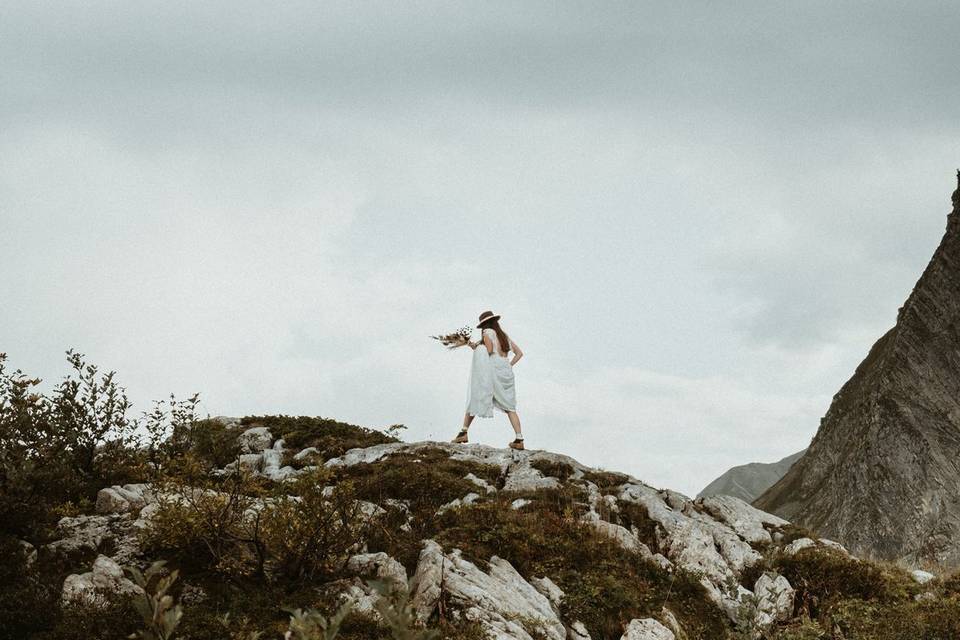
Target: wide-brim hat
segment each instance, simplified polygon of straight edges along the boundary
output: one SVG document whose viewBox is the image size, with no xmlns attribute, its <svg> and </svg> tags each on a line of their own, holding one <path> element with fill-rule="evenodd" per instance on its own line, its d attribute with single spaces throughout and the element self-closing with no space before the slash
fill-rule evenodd
<svg viewBox="0 0 960 640">
<path fill-rule="evenodd" d="M 481 313 L 479 317 L 479 322 L 476 328 L 480 328 L 481 325 L 485 323 L 493 320 L 497 320 L 501 317 L 500 314 L 494 314 L 490 311 L 486 311 Z"/>
</svg>

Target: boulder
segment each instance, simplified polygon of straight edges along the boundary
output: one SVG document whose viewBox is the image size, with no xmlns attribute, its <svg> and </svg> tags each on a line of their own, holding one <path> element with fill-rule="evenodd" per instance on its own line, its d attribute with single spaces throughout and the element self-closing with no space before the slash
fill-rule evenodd
<svg viewBox="0 0 960 640">
<path fill-rule="evenodd" d="M 789 620 L 793 613 L 795 591 L 785 577 L 771 572 L 766 572 L 755 582 L 754 593 L 756 600 L 756 608 L 755 621 L 757 628 L 766 629 L 778 622 Z"/>
<path fill-rule="evenodd" d="M 700 499 L 696 502 L 718 521 L 726 524 L 745 540 L 751 543 L 772 543 L 771 535 L 764 525 L 782 526 L 789 524 L 786 520 L 759 510 L 736 497 L 725 495 L 717 495 Z"/>
<path fill-rule="evenodd" d="M 651 618 L 643 619 L 632 619 L 621 638 L 621 640 L 675 640 L 675 636 L 673 632 L 655 619 Z"/>
<path fill-rule="evenodd" d="M 21 550 L 24 566 L 28 568 L 34 564 L 38 555 L 36 548 L 32 544 L 25 540 L 17 540 Z"/>
<path fill-rule="evenodd" d="M 142 593 L 142 589 L 124 576 L 122 569 L 115 561 L 104 555 L 99 555 L 94 562 L 91 571 L 83 574 L 71 574 L 65 579 L 62 590 L 61 599 L 64 604 L 76 603 L 97 606 L 104 604 L 110 600 L 113 595 L 128 596 Z"/>
<path fill-rule="evenodd" d="M 812 538 L 804 537 L 795 540 L 784 548 L 784 554 L 792 556 L 804 549 L 813 547 L 817 544 Z"/>
<path fill-rule="evenodd" d="M 253 427 L 243 432 L 237 439 L 238 444 L 244 453 L 259 453 L 270 447 L 273 440 L 273 436 L 267 427 Z"/>
<path fill-rule="evenodd" d="M 567 629 L 567 640 L 592 640 L 592 639 L 587 629 L 583 623 L 578 620 L 572 623 Z"/>
<path fill-rule="evenodd" d="M 473 483 L 484 490 L 487 493 L 494 493 L 498 490 L 494 486 L 487 481 L 479 477 L 472 473 L 469 473 L 463 478 Z"/>
<path fill-rule="evenodd" d="M 319 451 L 314 447 L 308 447 L 294 454 L 293 459 L 297 461 L 302 461 L 306 459 L 310 456 L 319 454 Z"/>
<path fill-rule="evenodd" d="M 557 616 L 549 599 L 517 573 L 510 563 L 496 556 L 491 557 L 488 572 L 484 572 L 462 557 L 458 549 L 446 555 L 436 541 L 426 540 L 420 555 L 416 572 L 411 582 L 412 603 L 418 618 L 423 621 L 428 619 L 436 607 L 442 593 L 452 607 L 460 612 L 467 619 L 478 623 L 494 638 L 525 640 L 533 640 L 532 636 L 520 621 L 537 627 L 535 633 L 548 640 L 565 640 L 567 631 Z"/>
<path fill-rule="evenodd" d="M 472 504 L 479 500 L 480 496 L 476 493 L 471 492 L 462 498 L 455 499 L 439 507 L 436 513 L 441 514 L 448 510 Z"/>
<path fill-rule="evenodd" d="M 406 587 L 408 580 L 405 568 L 397 561 L 384 552 L 360 554 L 349 557 L 346 566 L 346 570 L 357 576 L 366 577 L 395 582 Z"/>
<path fill-rule="evenodd" d="M 143 508 L 154 499 L 153 492 L 149 484 L 128 484 L 122 486 L 116 485 L 102 489 L 98 492 L 96 502 L 96 511 L 101 514 L 114 513 L 123 513 Z"/>
<path fill-rule="evenodd" d="M 929 572 L 917 569 L 910 572 L 911 576 L 917 583 L 922 585 L 934 579 L 935 575 Z"/>
</svg>

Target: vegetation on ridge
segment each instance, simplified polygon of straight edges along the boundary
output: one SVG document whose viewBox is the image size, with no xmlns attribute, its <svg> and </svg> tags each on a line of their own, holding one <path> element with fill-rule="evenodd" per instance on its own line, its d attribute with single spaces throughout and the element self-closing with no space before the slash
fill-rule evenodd
<svg viewBox="0 0 960 640">
<path fill-rule="evenodd" d="M 640 505 L 615 499 L 628 476 L 606 471 L 575 472 L 570 464 L 531 457 L 532 468 L 558 480 L 556 488 L 505 492 L 501 467 L 452 457 L 442 448 L 427 446 L 348 466 L 324 467 L 322 463 L 351 449 L 396 441 L 397 425 L 388 433 L 323 418 L 249 415 L 235 424 L 195 417 L 196 396 L 181 402 L 172 397 L 138 418 L 129 418 L 129 403 L 114 378 L 68 352 L 72 374 L 47 394 L 38 392 L 39 382 L 18 371 L 8 373 L 0 354 L 0 555 L 11 560 L 0 565 L 0 639 L 119 640 L 137 632 L 143 637 L 212 640 L 291 637 L 354 640 L 426 637 L 431 629 L 444 639 L 481 640 L 486 632 L 442 606 L 425 628 L 412 622 L 399 590 L 383 592 L 380 614 L 351 611 L 333 629 L 343 587 L 356 577 L 343 569 L 346 558 L 359 551 L 384 552 L 414 573 L 424 539 L 431 539 L 484 569 L 494 555 L 509 561 L 524 578 L 549 577 L 565 592 L 560 608 L 563 621 L 583 621 L 595 640 L 619 639 L 625 624 L 638 616 L 664 619 L 664 608 L 675 615 L 688 638 L 745 638 L 708 598 L 697 576 L 677 568 L 670 572 L 615 543 L 580 518 L 589 508 L 588 481 L 605 497 L 602 518 L 631 530 L 651 548 L 658 548 L 659 526 Z M 791 555 L 758 545 L 764 559 L 741 576 L 747 588 L 766 570 L 785 576 L 797 591 L 792 619 L 765 632 L 766 640 L 901 640 L 917 638 L 944 640 L 960 637 L 960 574 L 920 585 L 898 567 L 859 560 L 819 547 Z M 167 561 L 135 577 L 147 589 L 140 601 L 106 591 L 96 605 L 62 602 L 61 589 L 65 576 L 88 571 L 97 553 L 114 554 L 119 540 L 103 538 L 95 548 L 53 552 L 48 545 L 62 535 L 56 521 L 65 516 L 83 522 L 94 514 L 97 491 L 105 486 L 148 481 L 161 495 L 153 506 L 151 525 L 137 535 L 145 570 L 155 560 Z M 284 483 L 245 473 L 211 473 L 239 460 L 244 430 L 261 425 L 286 442 L 291 451 L 313 447 L 317 452 L 301 461 L 301 476 Z M 779 529 L 780 545 L 806 534 L 793 526 Z M 115 524 L 132 521 L 139 513 L 97 517 Z M 480 495 L 474 503 L 449 506 L 470 493 Z M 539 638 L 535 621 L 522 621 L 534 638 Z M 182 612 L 175 625 L 156 622 Z M 487 494 L 483 482 L 499 490 Z"/>
</svg>

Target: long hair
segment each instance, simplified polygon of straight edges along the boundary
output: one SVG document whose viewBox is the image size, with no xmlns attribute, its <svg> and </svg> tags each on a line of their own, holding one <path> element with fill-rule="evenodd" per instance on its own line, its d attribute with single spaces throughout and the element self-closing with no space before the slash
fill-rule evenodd
<svg viewBox="0 0 960 640">
<path fill-rule="evenodd" d="M 507 335 L 501 327 L 498 319 L 490 321 L 486 321 L 480 324 L 481 329 L 493 328 L 498 338 L 501 348 L 505 348 L 505 353 L 509 353 L 511 349 L 509 339 Z"/>
</svg>

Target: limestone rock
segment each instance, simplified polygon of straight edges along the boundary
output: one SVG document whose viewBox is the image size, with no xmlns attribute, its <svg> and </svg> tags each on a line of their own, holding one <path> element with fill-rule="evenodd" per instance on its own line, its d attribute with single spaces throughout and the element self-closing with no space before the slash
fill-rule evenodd
<svg viewBox="0 0 960 640">
<path fill-rule="evenodd" d="M 736 616 L 740 598 L 739 594 L 728 593 L 726 585 L 737 579 L 744 569 L 760 560 L 761 556 L 728 525 L 713 519 L 710 515 L 699 511 L 693 502 L 674 492 L 661 492 L 640 483 L 631 483 L 622 487 L 619 497 L 620 501 L 637 503 L 646 509 L 648 517 L 658 524 L 662 532 L 658 535 L 661 551 L 670 560 L 686 570 L 702 575 L 701 581 L 712 600 L 732 617 Z"/>
<path fill-rule="evenodd" d="M 20 545 L 24 566 L 27 568 L 31 567 L 35 562 L 38 556 L 38 553 L 34 545 L 25 540 L 18 540 L 18 544 Z"/>
<path fill-rule="evenodd" d="M 487 493 L 494 493 L 498 490 L 487 481 L 479 477 L 472 473 L 469 473 L 463 478 L 473 483 L 484 490 Z"/>
<path fill-rule="evenodd" d="M 563 598 L 565 594 L 560 587 L 553 582 L 549 577 L 543 577 L 539 578 L 533 578 L 528 581 L 535 589 L 546 597 L 550 603 L 555 613 L 559 616 L 560 608 Z"/>
<path fill-rule="evenodd" d="M 346 569 L 357 576 L 370 577 L 397 583 L 406 587 L 408 579 L 404 566 L 384 552 L 377 553 L 359 554 L 350 557 L 347 562 Z"/>
<path fill-rule="evenodd" d="M 426 540 L 421 552 L 416 572 L 411 582 L 412 603 L 420 620 L 426 620 L 436 607 L 441 593 L 441 586 L 452 607 L 461 611 L 466 619 L 477 622 L 495 638 L 523 640 L 532 640 L 531 636 L 516 619 L 535 621 L 541 634 L 549 640 L 566 640 L 566 630 L 554 611 L 550 600 L 519 575 L 509 562 L 495 556 L 491 557 L 488 572 L 483 572 L 472 563 L 462 558 L 458 549 L 446 555 L 435 541 Z"/>
<path fill-rule="evenodd" d="M 675 640 L 675 636 L 673 632 L 658 621 L 652 618 L 647 618 L 643 619 L 632 619 L 621 638 L 621 640 Z"/>
<path fill-rule="evenodd" d="M 793 610 L 795 591 L 785 577 L 766 571 L 757 581 L 754 588 L 754 593 L 757 599 L 757 606 L 755 620 L 757 626 L 762 629 L 766 629 L 775 623 L 788 620 L 792 616 Z"/>
<path fill-rule="evenodd" d="M 238 438 L 238 443 L 242 451 L 246 453 L 259 453 L 270 447 L 273 440 L 273 436 L 267 427 L 253 427 L 243 432 Z"/>
<path fill-rule="evenodd" d="M 314 447 L 308 447 L 294 454 L 293 459 L 297 461 L 301 461 L 305 459 L 312 455 L 318 455 L 319 451 Z"/>
<path fill-rule="evenodd" d="M 934 579 L 935 575 L 929 572 L 921 570 L 914 570 L 910 572 L 912 577 L 917 583 L 922 585 L 927 583 Z"/>
<path fill-rule="evenodd" d="M 791 556 L 804 549 L 815 547 L 816 543 L 812 538 L 804 537 L 795 540 L 789 544 L 784 549 L 784 553 Z"/>
<path fill-rule="evenodd" d="M 90 572 L 70 575 L 65 579 L 62 590 L 61 599 L 64 604 L 75 602 L 96 605 L 102 604 L 112 595 L 128 596 L 143 592 L 140 588 L 124 576 L 123 571 L 117 563 L 105 555 L 100 555 L 96 559 Z"/>
<path fill-rule="evenodd" d="M 128 484 L 121 486 L 116 485 L 102 489 L 98 492 L 96 502 L 96 511 L 101 514 L 114 513 L 122 513 L 140 509 L 153 500 L 153 493 L 150 484 Z"/>
<path fill-rule="evenodd" d="M 728 525 L 738 534 L 748 542 L 755 543 L 772 543 L 771 533 L 762 525 L 767 524 L 777 526 L 781 526 L 789 524 L 786 520 L 759 510 L 744 502 L 738 498 L 726 495 L 719 495 L 703 498 L 698 501 L 707 512 L 717 520 Z"/>
<path fill-rule="evenodd" d="M 592 639 L 587 629 L 583 623 L 578 620 L 572 623 L 567 629 L 567 640 L 592 640 Z"/>
<path fill-rule="evenodd" d="M 960 191 L 958 187 L 941 241 L 905 303 L 898 311 L 894 327 L 878 339 L 854 373 L 834 397 L 805 455 L 774 485 L 753 503 L 759 508 L 779 515 L 844 544 L 854 554 L 891 560 L 926 561 L 948 568 L 960 566 L 960 469 L 955 462 L 960 456 L 960 275 Z"/>
<path fill-rule="evenodd" d="M 462 498 L 455 499 L 450 502 L 445 504 L 438 508 L 437 513 L 438 515 L 448 510 L 472 504 L 479 500 L 480 498 L 479 494 L 471 492 Z"/>
</svg>

